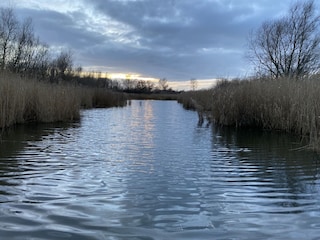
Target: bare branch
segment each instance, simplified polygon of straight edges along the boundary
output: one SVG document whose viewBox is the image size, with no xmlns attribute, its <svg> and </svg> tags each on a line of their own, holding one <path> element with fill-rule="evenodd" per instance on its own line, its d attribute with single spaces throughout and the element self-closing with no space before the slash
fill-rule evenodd
<svg viewBox="0 0 320 240">
<path fill-rule="evenodd" d="M 320 47 L 319 49 L 320 41 L 319 28 L 320 20 L 320 16 L 316 15 L 315 10 L 315 6 L 313 1 L 307 1 L 305 2 L 299 2 L 293 5 L 289 10 L 286 16 L 276 20 L 264 22 L 260 28 L 250 36 L 249 47 L 249 55 L 251 60 L 262 73 L 275 78 L 282 77 L 294 77 L 294 78 L 313 73 L 313 72 L 318 70 L 320 65 Z"/>
</svg>

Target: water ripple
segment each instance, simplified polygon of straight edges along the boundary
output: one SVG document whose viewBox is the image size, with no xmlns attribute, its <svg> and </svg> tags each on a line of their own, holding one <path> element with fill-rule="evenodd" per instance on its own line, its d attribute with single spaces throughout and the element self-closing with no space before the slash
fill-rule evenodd
<svg viewBox="0 0 320 240">
<path fill-rule="evenodd" d="M 5 239 L 285 239 L 311 239 L 320 236 L 319 191 L 319 159 L 316 154 L 300 151 L 289 151 L 296 140 L 280 134 L 263 134 L 252 131 L 244 132 L 203 127 L 197 127 L 197 113 L 183 110 L 181 106 L 173 102 L 145 101 L 145 102 L 133 101 L 132 105 L 124 108 L 86 110 L 82 112 L 82 122 L 64 126 L 47 126 L 27 129 L 18 136 L 20 145 L 14 140 L 6 139 L 1 147 L 0 158 L 0 235 Z"/>
</svg>

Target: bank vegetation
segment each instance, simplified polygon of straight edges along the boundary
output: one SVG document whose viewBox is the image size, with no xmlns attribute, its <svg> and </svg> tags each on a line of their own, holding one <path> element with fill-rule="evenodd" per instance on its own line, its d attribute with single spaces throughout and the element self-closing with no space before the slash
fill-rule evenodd
<svg viewBox="0 0 320 240">
<path fill-rule="evenodd" d="M 310 148 L 320 151 L 320 77 L 319 73 L 320 65 L 320 34 L 319 29 L 320 17 L 317 13 L 314 1 L 306 1 L 293 4 L 286 15 L 278 19 L 266 21 L 255 31 L 250 34 L 248 45 L 248 57 L 256 68 L 256 76 L 246 79 L 229 81 L 225 80 L 220 81 L 213 89 L 200 92 L 192 92 L 181 95 L 180 100 L 186 108 L 195 108 L 199 113 L 200 118 L 207 114 L 209 120 L 218 125 L 241 127 L 252 127 L 270 130 L 276 130 L 296 134 L 307 140 Z"/>
<path fill-rule="evenodd" d="M 4 129 L 13 125 L 17 124 L 35 122 L 44 122 L 73 121 L 79 119 L 81 108 L 125 106 L 127 98 L 125 94 L 113 92 L 106 89 L 82 87 L 77 85 L 64 83 L 56 84 L 38 81 L 33 79 L 23 78 L 16 74 L 5 72 L 0 72 L 0 129 Z"/>
<path fill-rule="evenodd" d="M 70 50 L 59 50 L 51 47 L 45 43 L 41 42 L 34 32 L 32 19 L 28 18 L 21 21 L 15 14 L 14 10 L 10 8 L 0 8 L 0 131 L 16 124 L 34 122 L 74 121 L 80 117 L 80 108 L 104 107 L 125 106 L 127 99 L 126 93 L 118 91 L 119 84 L 107 78 L 95 77 L 91 74 L 81 72 L 83 67 L 74 67 L 72 53 Z"/>
<path fill-rule="evenodd" d="M 303 140 L 308 140 L 310 148 L 320 150 L 320 75 L 315 75 L 307 78 L 293 80 L 286 78 L 278 79 L 266 78 L 228 81 L 223 79 L 212 89 L 204 91 L 200 91 L 185 93 L 180 96 L 180 101 L 187 108 L 191 108 L 196 109 L 191 99 L 193 99 L 203 107 L 203 114 L 209 114 L 209 120 L 218 125 L 224 126 L 243 127 L 259 128 L 267 130 L 276 130 L 295 134 L 301 136 Z"/>
</svg>

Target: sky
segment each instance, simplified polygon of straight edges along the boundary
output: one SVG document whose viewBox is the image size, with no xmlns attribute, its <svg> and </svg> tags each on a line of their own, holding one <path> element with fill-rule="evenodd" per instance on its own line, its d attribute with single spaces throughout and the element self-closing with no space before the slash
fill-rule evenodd
<svg viewBox="0 0 320 240">
<path fill-rule="evenodd" d="M 24 19 L 28 17 L 32 18 L 36 35 L 44 42 L 55 48 L 71 50 L 75 65 L 82 66 L 85 70 L 107 72 L 110 76 L 115 73 L 120 73 L 147 78 L 165 78 L 169 81 L 185 83 L 191 79 L 197 79 L 200 85 L 213 79 L 222 78 L 244 77 L 252 74 L 252 67 L 250 63 L 245 57 L 248 35 L 252 31 L 260 26 L 263 22 L 280 16 L 286 12 L 293 1 L 289 0 L 148 0 L 54 0 L 50 1 L 42 0 L 1 0 L 0 7 L 12 7 L 19 18 Z"/>
</svg>

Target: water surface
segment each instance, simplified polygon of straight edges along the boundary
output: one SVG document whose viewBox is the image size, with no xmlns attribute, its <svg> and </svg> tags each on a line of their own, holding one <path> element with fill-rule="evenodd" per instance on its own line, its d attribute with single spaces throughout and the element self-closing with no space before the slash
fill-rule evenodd
<svg viewBox="0 0 320 240">
<path fill-rule="evenodd" d="M 123 108 L 83 110 L 81 122 L 69 124 L 40 125 L 18 127 L 4 136 L 0 148 L 0 239 L 189 239 L 320 239 L 320 194 L 319 155 L 299 149 L 299 140 L 284 134 L 262 132 L 250 130 L 240 131 L 197 125 L 197 113 L 183 109 L 178 103 L 170 101 L 133 101 L 131 105 Z"/>
</svg>

